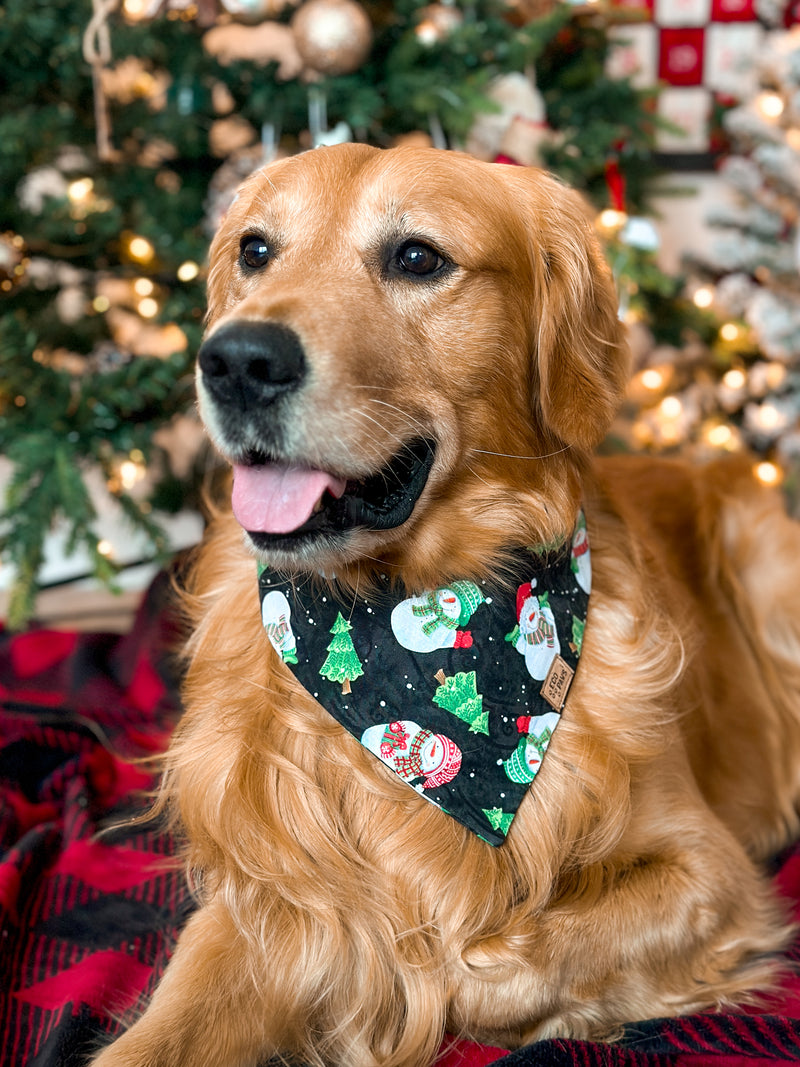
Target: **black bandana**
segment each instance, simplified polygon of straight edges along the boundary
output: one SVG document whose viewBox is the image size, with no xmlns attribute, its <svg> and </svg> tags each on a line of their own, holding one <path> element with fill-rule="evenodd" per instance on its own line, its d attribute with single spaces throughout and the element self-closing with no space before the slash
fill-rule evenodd
<svg viewBox="0 0 800 1067">
<path fill-rule="evenodd" d="M 385 591 L 344 601 L 262 568 L 259 579 L 263 626 L 273 646 L 308 691 L 364 746 L 415 790 L 493 845 L 502 844 L 519 804 L 538 771 L 561 713 L 580 655 L 591 584 L 591 566 L 585 519 L 581 512 L 571 544 L 521 551 L 517 557 L 517 590 L 491 589 L 487 584 L 458 581 L 420 596 L 401 598 L 385 584 Z"/>
</svg>

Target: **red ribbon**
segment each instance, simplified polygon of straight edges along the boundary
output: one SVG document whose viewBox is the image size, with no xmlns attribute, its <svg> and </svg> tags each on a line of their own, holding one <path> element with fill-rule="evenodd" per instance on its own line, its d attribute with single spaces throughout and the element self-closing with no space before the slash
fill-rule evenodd
<svg viewBox="0 0 800 1067">
<path fill-rule="evenodd" d="M 619 165 L 619 157 L 615 155 L 609 158 L 606 164 L 605 171 L 606 182 L 609 192 L 611 205 L 615 211 L 626 212 L 625 192 L 626 181 Z"/>
</svg>

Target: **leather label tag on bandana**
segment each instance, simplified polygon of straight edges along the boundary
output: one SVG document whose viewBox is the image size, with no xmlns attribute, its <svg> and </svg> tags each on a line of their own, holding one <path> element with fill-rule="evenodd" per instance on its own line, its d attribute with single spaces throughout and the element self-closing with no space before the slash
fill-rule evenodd
<svg viewBox="0 0 800 1067">
<path fill-rule="evenodd" d="M 516 554 L 516 580 L 503 587 L 463 580 L 411 597 L 386 585 L 367 597 L 338 598 L 332 590 L 260 568 L 259 585 L 264 629 L 274 649 L 307 690 L 347 730 L 410 787 L 493 845 L 502 844 L 522 798 L 535 778 L 560 718 L 579 661 L 591 585 L 591 562 L 585 520 L 581 512 L 571 542 L 552 549 L 527 549 Z"/>
<path fill-rule="evenodd" d="M 539 694 L 557 711 L 561 711 L 566 699 L 575 672 L 560 655 L 556 655 L 545 679 Z"/>
</svg>

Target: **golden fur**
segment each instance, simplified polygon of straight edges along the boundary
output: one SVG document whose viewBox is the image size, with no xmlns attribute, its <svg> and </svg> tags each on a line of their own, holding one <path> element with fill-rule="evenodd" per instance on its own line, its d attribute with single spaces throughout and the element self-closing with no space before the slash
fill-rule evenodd
<svg viewBox="0 0 800 1067">
<path fill-rule="evenodd" d="M 238 320 L 283 322 L 298 332 L 314 374 L 297 394 L 283 435 L 289 458 L 357 478 L 377 470 L 420 428 L 437 442 L 436 462 L 411 519 L 393 531 L 364 531 L 275 561 L 293 570 L 335 571 L 343 588 L 364 588 L 378 566 L 412 592 L 502 570 L 504 549 L 570 533 L 582 502 L 592 542 L 593 590 L 580 669 L 546 758 L 503 846 L 494 849 L 417 795 L 331 720 L 276 659 L 261 627 L 253 548 L 228 512 L 217 516 L 198 555 L 189 587 L 194 618 L 183 718 L 166 759 L 162 800 L 180 820 L 203 895 L 151 1004 L 137 1023 L 97 1058 L 96 1067 L 243 1067 L 282 1053 L 290 1062 L 338 1067 L 426 1067 L 447 1031 L 509 1047 L 553 1035 L 612 1038 L 626 1022 L 742 1002 L 772 983 L 789 928 L 759 862 L 796 835 L 800 753 L 800 536 L 774 496 L 755 482 L 743 457 L 702 468 L 645 458 L 591 460 L 623 394 L 628 361 L 613 288 L 578 197 L 534 170 L 486 165 L 456 154 L 350 145 L 310 152 L 261 170 L 245 184 L 213 244 L 209 290 L 211 332 Z M 428 285 L 386 275 L 379 251 L 405 235 L 426 237 L 457 266 L 444 280 Z M 270 236 L 281 251 L 264 271 L 246 274 L 238 266 L 240 238 L 253 230 Z M 199 381 L 201 406 L 212 436 L 224 445 L 226 426 Z"/>
</svg>

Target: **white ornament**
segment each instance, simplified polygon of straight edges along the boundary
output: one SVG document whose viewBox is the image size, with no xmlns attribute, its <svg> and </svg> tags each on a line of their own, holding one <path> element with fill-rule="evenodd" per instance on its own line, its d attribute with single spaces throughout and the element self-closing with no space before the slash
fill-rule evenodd
<svg viewBox="0 0 800 1067">
<path fill-rule="evenodd" d="M 54 166 L 44 166 L 30 171 L 20 182 L 17 189 L 17 193 L 21 206 L 31 214 L 38 215 L 42 213 L 47 198 L 62 199 L 67 197 L 69 183 L 62 172 Z"/>
<path fill-rule="evenodd" d="M 622 243 L 630 247 L 645 251 L 657 251 L 660 246 L 660 239 L 657 231 L 651 220 L 640 217 L 629 217 L 622 229 L 619 236 Z"/>
</svg>

